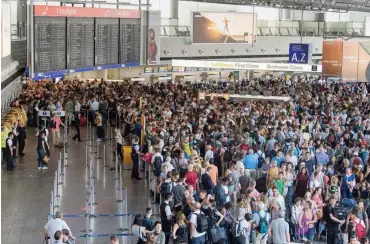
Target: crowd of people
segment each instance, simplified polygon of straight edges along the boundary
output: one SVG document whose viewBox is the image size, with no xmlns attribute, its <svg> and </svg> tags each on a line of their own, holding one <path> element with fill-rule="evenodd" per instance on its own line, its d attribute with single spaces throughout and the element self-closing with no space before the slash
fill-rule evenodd
<svg viewBox="0 0 370 244">
<path fill-rule="evenodd" d="M 145 215 L 136 217 L 131 230 L 138 238 L 140 243 L 153 243 L 168 244 L 171 238 L 174 243 L 287 243 L 295 241 L 312 241 L 324 240 L 328 243 L 369 243 L 370 141 L 370 83 L 348 84 L 331 83 L 322 77 L 289 77 L 281 77 L 244 81 L 239 84 L 244 90 L 262 92 L 269 91 L 274 95 L 291 97 L 290 102 L 235 101 L 216 98 L 199 100 L 197 87 L 183 84 L 156 84 L 144 85 L 139 83 L 95 81 L 86 82 L 78 80 L 64 81 L 55 84 L 45 81 L 26 84 L 25 93 L 17 100 L 18 104 L 26 106 L 30 125 L 39 124 L 37 114 L 38 110 L 66 111 L 66 119 L 63 125 L 55 114 L 54 122 L 49 122 L 53 136 L 53 144 L 58 145 L 58 130 L 55 126 L 65 125 L 69 129 L 73 120 L 77 131 L 83 118 L 94 123 L 99 140 L 105 140 L 104 124 L 109 123 L 116 128 L 117 152 L 122 153 L 121 144 L 132 143 L 133 179 L 140 179 L 140 165 L 144 163 L 153 169 L 153 178 L 150 185 L 153 197 L 160 205 L 160 222 L 152 223 L 151 218 L 152 209 L 148 208 Z M 140 118 L 145 115 L 145 141 L 141 141 L 142 124 Z M 47 133 L 41 125 L 42 136 Z"/>
</svg>

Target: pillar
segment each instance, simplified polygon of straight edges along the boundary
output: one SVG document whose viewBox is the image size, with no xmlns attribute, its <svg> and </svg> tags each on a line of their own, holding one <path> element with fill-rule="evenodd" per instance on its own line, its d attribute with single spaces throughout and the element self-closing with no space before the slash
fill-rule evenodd
<svg viewBox="0 0 370 244">
<path fill-rule="evenodd" d="M 106 69 L 104 69 L 104 73 L 103 77 L 104 81 L 107 81 L 108 77 L 108 70 Z"/>
</svg>

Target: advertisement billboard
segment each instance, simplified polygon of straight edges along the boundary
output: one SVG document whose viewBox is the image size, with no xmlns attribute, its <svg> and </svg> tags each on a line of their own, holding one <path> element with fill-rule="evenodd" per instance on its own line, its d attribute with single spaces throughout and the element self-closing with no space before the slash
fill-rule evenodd
<svg viewBox="0 0 370 244">
<path fill-rule="evenodd" d="M 149 11 L 148 24 L 149 22 L 148 29 L 148 35 L 147 56 L 147 64 L 149 65 L 153 65 L 160 64 L 160 37 L 161 19 L 161 15 L 160 11 Z"/>
<path fill-rule="evenodd" d="M 256 43 L 257 39 L 256 38 L 257 34 L 256 30 L 257 16 L 255 13 L 226 13 L 204 12 L 193 12 L 193 31 L 192 42 L 195 43 L 235 43 L 252 44 Z"/>
<path fill-rule="evenodd" d="M 370 81 L 370 40 L 350 40 L 343 43 L 343 49 L 342 82 L 366 82 Z"/>
<path fill-rule="evenodd" d="M 298 63 L 307 64 L 312 63 L 312 44 L 295 43 L 291 43 L 289 46 L 289 63 Z"/>
<path fill-rule="evenodd" d="M 343 51 L 343 40 L 325 40 L 324 42 L 323 40 L 322 63 L 322 74 L 325 76 L 333 77 L 337 77 L 341 76 L 342 69 Z"/>
</svg>

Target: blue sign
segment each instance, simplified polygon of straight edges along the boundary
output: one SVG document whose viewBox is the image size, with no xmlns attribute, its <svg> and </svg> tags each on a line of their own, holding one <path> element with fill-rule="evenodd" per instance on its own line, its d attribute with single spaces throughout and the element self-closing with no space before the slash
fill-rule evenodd
<svg viewBox="0 0 370 244">
<path fill-rule="evenodd" d="M 45 72 L 35 73 L 34 74 L 32 78 L 34 80 L 39 80 L 53 78 L 60 78 L 64 77 L 65 74 L 69 74 L 77 72 L 86 72 L 90 71 L 99 70 L 110 69 L 127 67 L 134 66 L 139 66 L 141 62 L 131 62 L 133 63 L 117 64 L 112 64 L 95 67 L 88 67 L 78 68 L 66 70 L 49 71 Z"/>
<path fill-rule="evenodd" d="M 289 63 L 302 64 L 308 64 L 312 62 L 312 45 L 310 44 L 295 43 L 291 43 L 289 47 Z"/>
</svg>

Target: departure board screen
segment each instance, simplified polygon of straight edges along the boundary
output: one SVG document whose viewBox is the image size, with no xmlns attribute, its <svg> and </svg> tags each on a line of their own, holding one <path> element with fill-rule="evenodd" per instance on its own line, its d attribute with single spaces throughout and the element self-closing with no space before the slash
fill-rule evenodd
<svg viewBox="0 0 370 244">
<path fill-rule="evenodd" d="M 120 63 L 136 62 L 140 62 L 140 49 L 141 29 L 141 19 L 120 19 Z"/>
<path fill-rule="evenodd" d="M 67 68 L 71 69 L 83 67 L 94 67 L 94 18 L 84 18 L 74 17 L 72 18 L 67 18 Z"/>
<path fill-rule="evenodd" d="M 66 67 L 66 38 L 65 40 L 66 32 L 66 17 L 35 17 L 34 20 L 34 49 L 35 72 L 43 72 L 53 70 L 64 70 Z"/>
<path fill-rule="evenodd" d="M 95 21 L 95 66 L 110 64 L 118 64 L 119 32 L 119 19 L 103 18 L 96 18 Z"/>
</svg>

